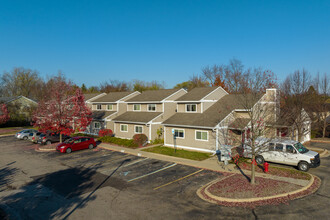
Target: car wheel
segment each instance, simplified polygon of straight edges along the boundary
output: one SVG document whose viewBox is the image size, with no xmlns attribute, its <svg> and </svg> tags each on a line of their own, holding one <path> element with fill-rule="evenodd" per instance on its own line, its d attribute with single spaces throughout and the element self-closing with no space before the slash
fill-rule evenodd
<svg viewBox="0 0 330 220">
<path fill-rule="evenodd" d="M 257 156 L 256 159 L 255 159 L 257 164 L 263 164 L 264 162 L 264 158 L 261 156 Z"/>
<path fill-rule="evenodd" d="M 49 139 L 47 142 L 46 140 L 46 145 L 50 145 L 51 143 L 51 141 Z"/>
<path fill-rule="evenodd" d="M 28 138 L 29 137 L 25 136 L 24 135 L 23 140 L 27 140 Z"/>
<path fill-rule="evenodd" d="M 308 163 L 303 161 L 304 162 L 300 162 L 298 165 L 298 169 L 301 171 L 304 171 L 305 172 L 309 170 L 309 164 Z"/>
<path fill-rule="evenodd" d="M 72 149 L 71 148 L 67 148 L 66 151 L 66 153 L 71 153 L 72 151 Z"/>
<path fill-rule="evenodd" d="M 89 149 L 93 149 L 94 148 L 93 144 L 90 144 L 89 147 Z"/>
</svg>

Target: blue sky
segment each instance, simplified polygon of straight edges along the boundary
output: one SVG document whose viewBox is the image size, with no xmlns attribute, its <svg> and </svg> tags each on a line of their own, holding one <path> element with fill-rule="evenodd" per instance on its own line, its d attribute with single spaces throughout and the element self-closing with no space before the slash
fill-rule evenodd
<svg viewBox="0 0 330 220">
<path fill-rule="evenodd" d="M 271 70 L 277 74 L 279 81 L 294 70 L 305 68 L 312 74 L 330 72 L 330 1 L 237 1 L 179 0 L 149 1 L 135 0 L 131 1 L 119 0 L 115 1 L 81 0 L 0 0 L 0 72 L 9 71 L 14 67 L 24 67 L 38 70 L 43 77 L 54 75 L 60 70 L 77 84 L 98 85 L 103 81 L 112 80 L 129 81 L 135 79 L 164 81 L 168 88 L 187 80 L 194 74 L 199 74 L 203 66 L 217 64 L 227 64 L 230 59 L 235 58 L 241 60 L 246 67 L 260 67 Z"/>
</svg>

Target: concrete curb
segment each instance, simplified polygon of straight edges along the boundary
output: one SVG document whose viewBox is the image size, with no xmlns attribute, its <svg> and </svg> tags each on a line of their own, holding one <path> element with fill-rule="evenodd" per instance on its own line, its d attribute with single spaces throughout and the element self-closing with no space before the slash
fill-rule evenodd
<svg viewBox="0 0 330 220">
<path fill-rule="evenodd" d="M 212 185 L 229 177 L 235 174 L 231 175 L 226 177 L 219 180 L 219 179 L 213 181 L 199 188 L 196 193 L 200 198 L 206 201 L 211 203 L 218 204 L 218 202 L 225 202 L 229 204 L 232 203 L 236 203 L 234 204 L 241 203 L 251 203 L 269 200 L 283 198 L 289 198 L 293 196 L 297 195 L 302 192 L 307 191 L 314 183 L 316 177 L 321 183 L 321 180 L 317 177 L 313 175 L 309 174 L 311 177 L 309 184 L 297 190 L 290 192 L 272 196 L 262 197 L 249 198 L 241 199 L 235 199 L 216 196 L 210 193 L 208 190 Z M 299 197 L 291 199 L 289 200 L 293 200 L 299 198 L 304 197 L 313 193 L 320 187 L 320 185 L 310 193 L 306 195 Z M 202 192 L 204 192 L 209 198 L 205 197 Z"/>
<path fill-rule="evenodd" d="M 49 149 L 39 148 L 34 149 L 38 152 L 47 152 L 56 151 L 56 149 Z"/>
<path fill-rule="evenodd" d="M 322 151 L 322 150 L 324 151 L 319 154 L 321 158 L 322 157 L 326 157 L 330 155 L 328 155 L 328 150 L 323 148 L 312 147 L 308 147 L 308 149 L 313 150 Z"/>
<path fill-rule="evenodd" d="M 309 142 L 323 143 L 330 143 L 330 139 L 329 141 L 321 140 L 312 140 Z"/>
</svg>

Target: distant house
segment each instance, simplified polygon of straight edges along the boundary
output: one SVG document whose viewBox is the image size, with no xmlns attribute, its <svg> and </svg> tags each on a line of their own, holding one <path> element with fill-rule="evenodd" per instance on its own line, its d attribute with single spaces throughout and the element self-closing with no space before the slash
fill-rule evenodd
<svg viewBox="0 0 330 220">
<path fill-rule="evenodd" d="M 131 139 L 136 134 L 142 133 L 146 135 L 149 141 L 159 138 L 163 138 L 163 127 L 162 122 L 170 117 L 175 114 L 176 108 L 176 104 L 174 101 L 187 93 L 184 89 L 165 89 L 161 90 L 153 90 L 145 91 L 138 95 L 126 101 L 127 105 L 127 111 L 124 113 L 113 119 L 114 123 L 114 132 L 116 137 Z"/>
<path fill-rule="evenodd" d="M 104 128 L 114 130 L 114 124 L 112 120 L 115 117 L 125 112 L 127 108 L 127 104 L 125 101 L 139 94 L 139 92 L 112 92 L 101 96 L 97 96 L 94 98 L 88 100 L 91 106 L 93 119 L 90 125 L 87 129 L 87 133 L 98 134 L 99 130 L 104 129 Z"/>
<path fill-rule="evenodd" d="M 10 115 L 11 117 L 10 121 L 31 121 L 32 111 L 37 107 L 38 103 L 37 102 L 31 99 L 24 96 L 15 96 L 13 97 L 0 97 L 0 104 L 6 104 Z"/>
</svg>

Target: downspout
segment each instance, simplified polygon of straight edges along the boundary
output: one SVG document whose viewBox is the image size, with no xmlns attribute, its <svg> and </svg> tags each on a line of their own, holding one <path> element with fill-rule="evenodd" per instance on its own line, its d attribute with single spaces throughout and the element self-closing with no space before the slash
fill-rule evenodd
<svg viewBox="0 0 330 220">
<path fill-rule="evenodd" d="M 220 150 L 219 149 L 219 143 L 218 142 L 219 136 L 218 132 L 219 134 L 219 131 L 216 127 L 216 151 Z"/>
</svg>

